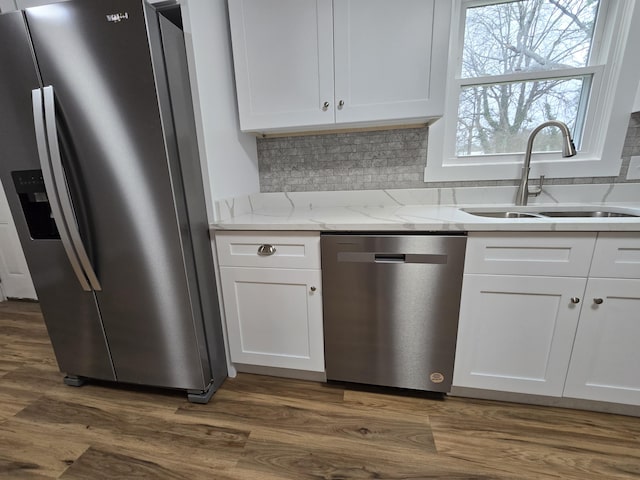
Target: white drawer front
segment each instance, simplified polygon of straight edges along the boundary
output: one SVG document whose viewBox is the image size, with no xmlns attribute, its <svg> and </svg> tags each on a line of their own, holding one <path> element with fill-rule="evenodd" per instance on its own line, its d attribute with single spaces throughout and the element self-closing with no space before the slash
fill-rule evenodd
<svg viewBox="0 0 640 480">
<path fill-rule="evenodd" d="M 298 232 L 294 233 L 282 232 L 215 232 L 219 263 L 222 266 L 261 267 L 320 269 L 320 235 L 316 232 Z M 258 253 L 262 249 L 262 254 Z"/>
<path fill-rule="evenodd" d="M 640 232 L 626 232 L 622 233 L 608 232 L 606 233 L 600 233 L 597 240 L 592 264 L 590 272 L 590 277 L 619 278 L 625 278 L 640 279 Z"/>
<path fill-rule="evenodd" d="M 469 233 L 465 263 L 465 274 L 502 274 L 564 276 L 588 276 L 596 235 L 593 233 L 556 233 L 507 232 L 503 233 Z"/>
</svg>

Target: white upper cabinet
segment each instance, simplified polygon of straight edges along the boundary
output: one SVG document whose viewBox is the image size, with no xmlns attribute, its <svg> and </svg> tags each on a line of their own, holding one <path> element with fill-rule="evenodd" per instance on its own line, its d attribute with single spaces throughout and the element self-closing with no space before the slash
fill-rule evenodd
<svg viewBox="0 0 640 480">
<path fill-rule="evenodd" d="M 441 114 L 442 94 L 435 100 L 432 93 L 443 92 L 448 41 L 448 27 L 442 33 L 435 30 L 444 25 L 434 23 L 434 18 L 441 18 L 447 12 L 436 12 L 435 8 L 448 9 L 448 5 L 432 0 L 334 0 L 334 30 L 336 123 L 416 119 Z"/>
<path fill-rule="evenodd" d="M 229 0 L 229 12 L 233 42 L 233 51 L 241 129 L 245 131 L 254 131 L 301 126 L 309 127 L 333 122 L 334 105 L 333 100 L 333 58 L 332 5 L 331 0 Z"/>
<path fill-rule="evenodd" d="M 340 127 L 421 123 L 442 115 L 448 47 L 451 2 L 441 0 L 229 0 L 229 9 L 241 129 L 245 131 L 264 132 L 306 131 Z"/>
</svg>

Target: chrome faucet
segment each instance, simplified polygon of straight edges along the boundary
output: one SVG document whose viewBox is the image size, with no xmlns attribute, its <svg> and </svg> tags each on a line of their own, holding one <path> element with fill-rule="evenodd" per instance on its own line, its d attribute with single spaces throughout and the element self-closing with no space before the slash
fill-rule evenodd
<svg viewBox="0 0 640 480">
<path fill-rule="evenodd" d="M 522 175 L 516 198 L 516 205 L 527 205 L 529 196 L 536 196 L 541 193 L 544 180 L 544 176 L 540 176 L 540 185 L 535 189 L 531 191 L 528 184 L 529 182 L 530 164 L 534 140 L 536 135 L 543 129 L 550 126 L 558 127 L 561 131 L 563 137 L 562 148 L 562 157 L 570 157 L 575 156 L 577 152 L 575 146 L 571 137 L 569 129 L 565 123 L 553 120 L 545 122 L 536 127 L 529 136 L 523 164 Z"/>
</svg>

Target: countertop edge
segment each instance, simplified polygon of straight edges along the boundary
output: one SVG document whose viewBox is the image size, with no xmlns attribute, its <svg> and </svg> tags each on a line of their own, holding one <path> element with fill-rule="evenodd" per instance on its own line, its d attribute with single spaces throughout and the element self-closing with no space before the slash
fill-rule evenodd
<svg viewBox="0 0 640 480">
<path fill-rule="evenodd" d="M 640 232 L 640 217 L 587 218 L 583 217 L 559 217 L 509 219 L 482 217 L 461 211 L 459 206 L 408 205 L 392 207 L 334 207 L 309 210 L 305 209 L 285 209 L 269 210 L 242 215 L 220 222 L 213 222 L 209 227 L 211 232 L 224 231 L 293 231 L 348 232 L 380 231 L 397 232 L 462 232 L 485 231 L 531 231 L 546 232 L 597 231 Z M 606 208 L 630 209 L 640 215 L 640 205 L 618 204 L 607 204 Z M 496 206 L 473 205 L 473 209 L 496 208 Z"/>
</svg>

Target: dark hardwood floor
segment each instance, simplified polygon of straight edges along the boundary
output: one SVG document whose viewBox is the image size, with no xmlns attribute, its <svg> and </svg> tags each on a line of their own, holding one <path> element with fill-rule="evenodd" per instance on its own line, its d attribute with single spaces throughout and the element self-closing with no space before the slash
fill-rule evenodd
<svg viewBox="0 0 640 480">
<path fill-rule="evenodd" d="M 330 479 L 640 479 L 640 418 L 551 408 L 453 398 L 441 400 L 351 389 L 318 383 L 242 374 L 226 381 L 208 405 L 189 404 L 181 392 L 96 384 L 75 388 L 62 384 L 37 303 L 0 302 L 0 477 L 14 479 L 217 479 L 221 480 Z"/>
</svg>

